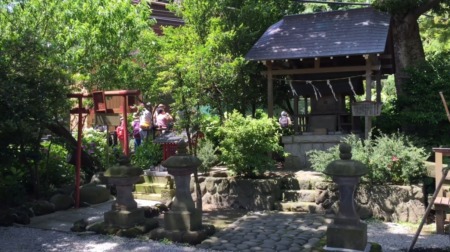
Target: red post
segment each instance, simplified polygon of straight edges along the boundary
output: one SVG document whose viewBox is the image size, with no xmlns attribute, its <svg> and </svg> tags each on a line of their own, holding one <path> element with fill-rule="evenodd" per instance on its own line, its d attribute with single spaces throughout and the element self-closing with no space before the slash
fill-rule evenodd
<svg viewBox="0 0 450 252">
<path fill-rule="evenodd" d="M 76 170 L 75 192 L 76 197 L 75 200 L 75 208 L 79 208 L 80 194 L 80 175 L 81 163 L 82 133 L 82 97 L 78 97 L 78 125 L 77 146 L 76 166 Z"/>
<path fill-rule="evenodd" d="M 123 109 L 124 128 L 124 148 L 123 153 L 124 151 L 125 156 L 129 157 L 129 143 L 128 128 L 127 113 L 128 105 L 127 98 L 127 94 L 124 94 L 122 95 L 123 99 L 122 105 Z"/>
</svg>

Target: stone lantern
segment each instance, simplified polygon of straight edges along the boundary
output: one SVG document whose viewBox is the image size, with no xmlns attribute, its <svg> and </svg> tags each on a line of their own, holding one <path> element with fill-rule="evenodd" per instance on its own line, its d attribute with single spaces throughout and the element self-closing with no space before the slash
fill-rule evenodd
<svg viewBox="0 0 450 252">
<path fill-rule="evenodd" d="M 178 144 L 178 153 L 172 156 L 163 162 L 162 165 L 167 168 L 168 173 L 174 177 L 175 183 L 175 196 L 170 211 L 164 214 L 165 229 L 169 231 L 194 231 L 202 229 L 202 215 L 201 210 L 196 209 L 190 191 L 190 183 L 191 175 L 197 167 L 201 165 L 201 161 L 197 157 L 187 154 L 186 149 L 186 144 L 184 140 L 181 140 Z"/>
<path fill-rule="evenodd" d="M 370 246 L 367 242 L 367 224 L 361 221 L 356 211 L 354 195 L 361 176 L 367 174 L 368 170 L 366 166 L 359 161 L 351 160 L 351 146 L 344 143 L 339 146 L 341 160 L 336 160 L 330 163 L 326 168 L 324 173 L 332 177 L 333 181 L 337 184 L 339 191 L 340 198 L 339 211 L 333 221 L 328 227 L 326 232 L 327 238 L 326 246 L 323 248 L 327 251 L 366 251 Z"/>
<path fill-rule="evenodd" d="M 110 185 L 115 185 L 117 191 L 116 200 L 113 202 L 112 209 L 104 214 L 105 223 L 110 226 L 121 228 L 130 228 L 145 222 L 145 218 L 144 209 L 137 207 L 137 202 L 135 201 L 132 193 L 134 184 L 138 182 L 142 173 L 143 173 L 142 169 L 123 164 L 121 165 L 114 166 L 105 171 L 104 175 L 107 179 Z"/>
</svg>

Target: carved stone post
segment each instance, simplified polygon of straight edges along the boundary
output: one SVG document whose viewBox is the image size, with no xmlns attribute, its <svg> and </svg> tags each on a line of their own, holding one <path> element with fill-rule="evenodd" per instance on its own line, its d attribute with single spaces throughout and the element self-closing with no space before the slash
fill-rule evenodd
<svg viewBox="0 0 450 252">
<path fill-rule="evenodd" d="M 104 213 L 104 219 L 106 224 L 110 226 L 122 228 L 130 228 L 136 225 L 145 223 L 144 209 L 137 208 L 137 203 L 134 199 L 132 192 L 134 184 L 140 179 L 140 175 L 143 173 L 142 169 L 125 165 L 120 165 L 118 166 L 114 166 L 105 171 L 104 175 L 107 179 L 110 185 L 115 185 L 117 192 L 115 203 L 113 202 L 111 211 Z"/>
<path fill-rule="evenodd" d="M 340 144 L 339 148 L 341 160 L 336 160 L 330 163 L 326 168 L 324 173 L 332 177 L 334 182 L 338 185 L 340 197 L 339 211 L 334 220 L 327 228 L 327 242 L 324 249 L 327 251 L 365 251 L 367 246 L 371 246 L 367 242 L 367 224 L 361 221 L 356 211 L 354 195 L 361 176 L 365 175 L 368 171 L 366 166 L 360 162 L 351 160 L 351 146 L 347 144 Z"/>
<path fill-rule="evenodd" d="M 196 157 L 191 155 L 187 155 L 186 150 L 186 143 L 182 139 L 178 145 L 178 153 L 172 156 L 161 164 L 166 167 L 169 174 L 174 176 L 175 184 L 175 198 L 172 204 L 170 211 L 164 214 L 165 228 L 166 230 L 175 231 L 175 230 L 182 231 L 194 231 L 202 229 L 202 215 L 201 211 L 195 208 L 194 202 L 190 193 L 190 183 L 191 175 L 194 171 L 202 162 Z"/>
</svg>

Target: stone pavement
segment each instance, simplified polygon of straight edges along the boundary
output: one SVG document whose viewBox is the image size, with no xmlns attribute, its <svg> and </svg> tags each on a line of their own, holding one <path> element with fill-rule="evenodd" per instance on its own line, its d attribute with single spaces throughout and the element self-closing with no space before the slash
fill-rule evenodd
<svg viewBox="0 0 450 252">
<path fill-rule="evenodd" d="M 311 251 L 312 247 L 325 235 L 326 229 L 330 219 L 323 215 L 285 212 L 249 212 L 223 230 L 218 232 L 195 247 L 204 249 L 220 251 Z M 104 203 L 83 208 L 60 211 L 50 214 L 41 216 L 33 217 L 28 227 L 69 232 L 74 222 L 83 218 L 88 219 L 89 223 L 103 221 L 103 213 L 110 210 L 112 201 L 109 201 Z M 144 206 L 152 206 L 160 202 L 154 201 L 140 200 L 136 200 L 139 207 Z"/>
<path fill-rule="evenodd" d="M 276 251 L 312 251 L 312 249 L 326 233 L 327 225 L 332 220 L 323 215 L 302 213 L 282 212 L 253 212 L 244 216 L 223 230 L 205 240 L 200 244 L 196 246 L 198 248 L 222 251 L 265 251 L 269 252 Z"/>
</svg>

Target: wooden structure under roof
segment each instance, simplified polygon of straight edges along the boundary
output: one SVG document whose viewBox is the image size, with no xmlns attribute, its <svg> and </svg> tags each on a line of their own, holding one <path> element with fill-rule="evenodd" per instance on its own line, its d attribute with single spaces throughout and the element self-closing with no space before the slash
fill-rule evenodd
<svg viewBox="0 0 450 252">
<path fill-rule="evenodd" d="M 358 132 L 362 127 L 359 119 L 364 117 L 364 128 L 361 135 L 367 136 L 371 126 L 371 117 L 379 115 L 381 107 L 380 95 L 381 91 L 381 80 L 385 75 L 394 73 L 395 69 L 392 38 L 390 25 L 391 19 L 390 15 L 371 8 L 360 8 L 351 10 L 314 13 L 286 16 L 281 20 L 269 27 L 246 55 L 246 59 L 261 62 L 267 67 L 266 71 L 268 91 L 268 116 L 274 116 L 273 96 L 274 80 L 283 81 L 289 86 L 293 95 L 294 114 L 293 118 L 296 135 L 290 140 L 282 139 L 293 144 L 298 140 L 303 143 L 304 138 L 310 138 L 311 146 L 321 146 L 325 149 L 339 142 L 338 134 Z M 299 97 L 303 97 L 306 104 L 304 111 L 299 111 Z M 365 101 L 355 102 L 355 95 L 365 95 Z M 303 146 L 295 146 L 296 152 L 304 152 Z M 371 94 L 374 80 L 376 84 L 376 95 Z M 319 145 L 314 139 L 322 139 L 325 144 Z M 313 137 L 307 135 L 314 133 Z"/>
</svg>

